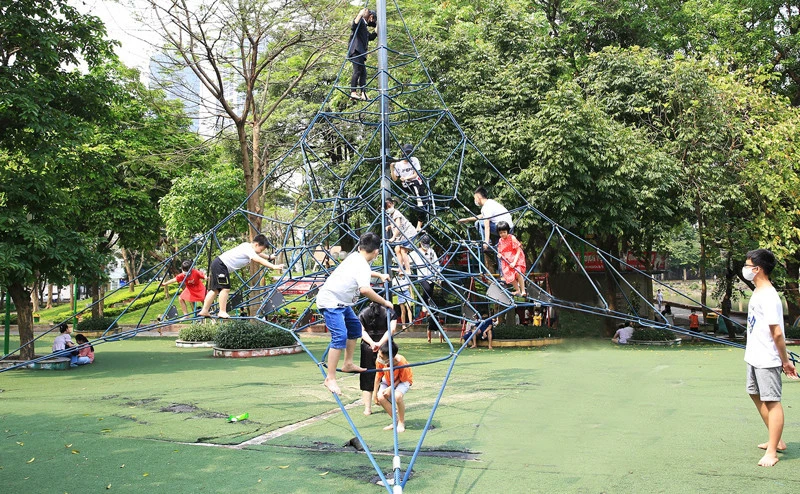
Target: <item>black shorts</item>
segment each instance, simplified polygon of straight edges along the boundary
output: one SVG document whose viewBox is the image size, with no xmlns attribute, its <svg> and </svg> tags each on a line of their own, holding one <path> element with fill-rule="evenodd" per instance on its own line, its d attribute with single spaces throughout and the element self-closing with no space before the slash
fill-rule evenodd
<svg viewBox="0 0 800 494">
<path fill-rule="evenodd" d="M 217 257 L 212 261 L 210 268 L 210 273 L 207 289 L 218 292 L 224 289 L 231 289 L 230 283 L 228 267 Z"/>
</svg>

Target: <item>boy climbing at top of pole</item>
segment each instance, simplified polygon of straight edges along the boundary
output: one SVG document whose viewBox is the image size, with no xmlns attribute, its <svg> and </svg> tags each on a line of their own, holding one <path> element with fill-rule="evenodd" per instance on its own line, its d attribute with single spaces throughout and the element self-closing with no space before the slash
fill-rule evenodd
<svg viewBox="0 0 800 494">
<path fill-rule="evenodd" d="M 331 341 L 328 356 L 328 369 L 324 384 L 333 394 L 342 395 L 336 380 L 336 369 L 344 349 L 344 357 L 343 372 L 362 372 L 366 370 L 354 364 L 353 360 L 356 341 L 362 334 L 362 324 L 351 307 L 363 296 L 389 309 L 393 308 L 393 304 L 376 293 L 372 288 L 370 282 L 372 277 L 385 281 L 389 280 L 390 275 L 372 271 L 370 263 L 378 257 L 381 238 L 369 231 L 359 238 L 358 252 L 349 255 L 336 268 L 327 279 L 320 289 L 316 299 L 317 306 L 331 335 Z"/>
</svg>

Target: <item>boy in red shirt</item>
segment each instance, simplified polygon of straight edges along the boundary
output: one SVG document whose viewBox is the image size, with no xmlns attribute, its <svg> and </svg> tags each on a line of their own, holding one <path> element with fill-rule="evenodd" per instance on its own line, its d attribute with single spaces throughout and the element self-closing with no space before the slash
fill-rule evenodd
<svg viewBox="0 0 800 494">
<path fill-rule="evenodd" d="M 699 331 L 699 318 L 694 309 L 691 309 L 691 312 L 689 316 L 689 329 L 692 331 Z"/>
<path fill-rule="evenodd" d="M 405 432 L 404 417 L 405 408 L 404 403 L 404 395 L 410 389 L 413 379 L 413 373 L 411 367 L 395 368 L 408 365 L 408 361 L 403 356 L 398 354 L 398 347 L 392 340 L 391 347 L 393 357 L 394 373 L 394 385 L 395 401 L 397 408 L 397 433 Z M 391 417 L 391 396 L 390 377 L 387 370 L 380 371 L 389 367 L 389 342 L 387 341 L 380 348 L 376 361 L 375 385 L 373 389 L 373 398 L 375 403 L 381 405 Z M 392 430 L 394 425 L 390 424 L 383 430 Z"/>
</svg>

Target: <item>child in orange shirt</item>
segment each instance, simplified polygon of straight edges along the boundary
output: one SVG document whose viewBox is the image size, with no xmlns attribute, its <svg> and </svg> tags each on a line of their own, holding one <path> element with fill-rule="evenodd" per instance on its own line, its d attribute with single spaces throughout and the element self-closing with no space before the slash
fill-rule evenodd
<svg viewBox="0 0 800 494">
<path fill-rule="evenodd" d="M 387 370 L 380 371 L 389 367 L 389 342 L 387 341 L 380 348 L 376 361 L 375 384 L 373 394 L 374 403 L 381 405 L 388 414 L 392 415 L 391 404 L 391 395 L 390 378 Z M 395 401 L 397 408 L 397 433 L 405 432 L 404 417 L 405 408 L 404 403 L 404 396 L 411 386 L 413 379 L 413 373 L 411 367 L 406 367 L 394 370 L 394 385 Z M 392 341 L 391 346 L 394 368 L 408 365 L 408 361 L 403 356 L 398 354 L 398 346 Z M 392 430 L 394 425 L 390 424 L 383 430 Z"/>
<path fill-rule="evenodd" d="M 692 309 L 690 314 L 689 317 L 689 329 L 692 331 L 699 331 L 699 318 L 694 309 Z"/>
</svg>

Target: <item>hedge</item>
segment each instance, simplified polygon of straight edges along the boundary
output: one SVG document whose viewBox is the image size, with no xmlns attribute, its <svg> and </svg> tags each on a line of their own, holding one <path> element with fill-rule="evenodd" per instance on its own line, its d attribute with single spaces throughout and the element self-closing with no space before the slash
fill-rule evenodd
<svg viewBox="0 0 800 494">
<path fill-rule="evenodd" d="M 800 326 L 791 326 L 786 328 L 785 329 L 785 336 L 786 338 L 795 339 L 800 339 Z"/>
<path fill-rule="evenodd" d="M 235 320 L 218 324 L 219 328 L 214 341 L 216 347 L 224 349 L 252 349 L 290 346 L 296 344 L 294 336 L 289 332 L 272 327 L 265 324 L 248 321 Z"/>
<path fill-rule="evenodd" d="M 674 340 L 677 338 L 676 334 L 668 330 L 649 328 L 638 328 L 634 330 L 631 340 L 642 341 L 669 341 Z"/>
<path fill-rule="evenodd" d="M 75 333 L 88 332 L 94 332 L 98 331 L 102 332 L 108 329 L 113 329 L 117 327 L 117 324 L 114 317 L 104 317 L 98 319 L 90 318 L 79 321 L 76 328 Z"/>
<path fill-rule="evenodd" d="M 552 327 L 542 326 L 508 325 L 505 324 L 496 326 L 493 330 L 493 339 L 527 339 L 544 338 L 550 336 L 554 331 Z"/>
<path fill-rule="evenodd" d="M 179 339 L 185 341 L 197 342 L 214 341 L 218 332 L 217 325 L 201 323 L 195 323 L 181 328 L 179 335 Z"/>
</svg>

